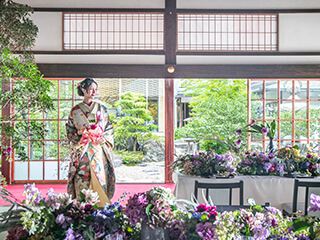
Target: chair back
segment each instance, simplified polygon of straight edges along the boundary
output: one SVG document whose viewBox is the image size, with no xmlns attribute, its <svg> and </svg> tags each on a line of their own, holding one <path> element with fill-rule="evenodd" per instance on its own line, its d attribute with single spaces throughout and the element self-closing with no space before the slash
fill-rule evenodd
<svg viewBox="0 0 320 240">
<path fill-rule="evenodd" d="M 240 205 L 243 205 L 243 182 L 241 179 L 239 182 L 227 183 L 216 183 L 200 182 L 197 180 L 195 180 L 194 193 L 195 198 L 198 199 L 198 189 L 206 189 L 206 198 L 208 201 L 209 195 L 209 189 L 229 189 L 229 205 L 232 205 L 232 190 L 238 188 L 240 192 L 239 197 L 239 201 Z"/>
<path fill-rule="evenodd" d="M 292 211 L 293 213 L 297 212 L 298 198 L 298 192 L 300 187 L 304 187 L 305 189 L 304 209 L 304 215 L 307 215 L 307 210 L 309 199 L 309 188 L 320 188 L 320 182 L 302 181 L 295 179 L 294 185 L 293 200 L 293 204 Z"/>
</svg>

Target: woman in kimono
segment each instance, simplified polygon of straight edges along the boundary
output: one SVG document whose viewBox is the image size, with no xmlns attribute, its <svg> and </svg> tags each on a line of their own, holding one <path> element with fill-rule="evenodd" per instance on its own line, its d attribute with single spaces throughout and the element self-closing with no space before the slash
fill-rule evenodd
<svg viewBox="0 0 320 240">
<path fill-rule="evenodd" d="M 75 199 L 80 199 L 80 192 L 84 189 L 91 189 L 99 193 L 99 207 L 103 207 L 106 203 L 110 203 L 110 199 L 113 197 L 115 186 L 115 177 L 112 158 L 113 140 L 113 126 L 108 116 L 107 109 L 104 105 L 93 100 L 97 92 L 98 85 L 92 78 L 87 78 L 77 85 L 78 95 L 84 97 L 83 101 L 72 108 L 66 126 L 68 139 L 71 143 L 73 150 L 71 154 L 71 159 L 68 180 L 67 191 Z"/>
</svg>

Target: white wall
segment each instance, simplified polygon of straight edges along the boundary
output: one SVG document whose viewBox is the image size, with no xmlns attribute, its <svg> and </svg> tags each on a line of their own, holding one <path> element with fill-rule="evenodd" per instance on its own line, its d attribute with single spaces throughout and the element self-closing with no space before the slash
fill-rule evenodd
<svg viewBox="0 0 320 240">
<path fill-rule="evenodd" d="M 198 0 L 194 1 L 190 0 L 177 0 L 177 8 L 200 9 L 259 9 L 301 9 L 316 8 L 320 8 L 320 0 Z"/>
<path fill-rule="evenodd" d="M 27 4 L 33 7 L 44 8 L 164 8 L 165 4 L 165 0 L 15 0 L 15 2 Z"/>
<path fill-rule="evenodd" d="M 35 12 L 32 16 L 31 18 L 38 27 L 39 29 L 35 45 L 34 50 L 42 50 L 61 51 L 62 49 L 62 13 L 60 12 Z"/>
<path fill-rule="evenodd" d="M 312 52 L 316 51 L 320 51 L 320 13 L 305 13 L 301 14 L 297 13 L 291 14 L 279 14 L 279 51 L 308 51 Z"/>
</svg>

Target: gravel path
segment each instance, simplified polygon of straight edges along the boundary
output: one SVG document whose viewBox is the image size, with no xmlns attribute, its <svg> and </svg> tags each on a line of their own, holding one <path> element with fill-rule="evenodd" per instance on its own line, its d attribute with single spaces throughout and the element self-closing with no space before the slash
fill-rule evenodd
<svg viewBox="0 0 320 240">
<path fill-rule="evenodd" d="M 140 183 L 138 182 L 145 183 L 163 183 L 165 180 L 164 175 L 165 169 L 164 167 L 165 165 L 163 161 L 161 162 L 148 162 L 139 164 L 135 166 L 127 166 L 123 164 L 120 166 L 115 168 L 116 180 L 117 183 Z"/>
</svg>

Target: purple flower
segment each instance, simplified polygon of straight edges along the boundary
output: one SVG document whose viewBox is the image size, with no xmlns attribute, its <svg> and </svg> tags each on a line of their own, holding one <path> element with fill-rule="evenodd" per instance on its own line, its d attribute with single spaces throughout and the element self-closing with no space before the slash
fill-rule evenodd
<svg viewBox="0 0 320 240">
<path fill-rule="evenodd" d="M 105 229 L 103 225 L 104 224 L 99 224 L 98 222 L 94 222 L 91 226 L 93 231 L 95 232 L 95 238 L 100 238 L 104 236 L 105 234 Z"/>
<path fill-rule="evenodd" d="M 63 214 L 59 214 L 56 218 L 56 222 L 55 220 L 56 223 L 61 225 L 65 222 L 65 218 Z"/>
<path fill-rule="evenodd" d="M 239 147 L 240 147 L 242 142 L 241 139 L 239 139 L 235 141 L 235 144 Z"/>
<path fill-rule="evenodd" d="M 235 131 L 237 137 L 238 137 L 242 134 L 242 130 L 240 129 L 239 129 Z"/>
<path fill-rule="evenodd" d="M 268 155 L 268 159 L 273 159 L 274 158 L 274 154 L 273 153 L 269 153 Z"/>
<path fill-rule="evenodd" d="M 276 166 L 276 170 L 280 172 L 281 174 L 284 170 L 284 165 L 282 164 L 277 164 Z"/>
<path fill-rule="evenodd" d="M 194 161 L 193 164 L 195 166 L 200 166 L 201 164 L 201 162 L 199 161 Z"/>
<path fill-rule="evenodd" d="M 306 162 L 305 164 L 307 167 L 310 166 L 310 162 Z"/>
<path fill-rule="evenodd" d="M 267 135 L 267 134 L 269 131 L 269 129 L 264 127 L 261 129 L 262 134 Z"/>
<path fill-rule="evenodd" d="M 172 239 L 183 240 L 187 240 L 188 238 L 189 230 L 187 226 L 186 227 L 183 221 L 176 221 L 171 225 L 170 232 L 170 238 Z"/>
<path fill-rule="evenodd" d="M 264 164 L 264 169 L 267 171 L 271 170 L 269 169 L 274 165 L 272 163 L 268 162 Z"/>
<path fill-rule="evenodd" d="M 320 196 L 316 195 L 312 193 L 310 196 L 310 200 L 311 206 L 308 207 L 308 212 L 315 211 L 313 212 L 320 211 Z"/>
<path fill-rule="evenodd" d="M 74 232 L 71 228 L 67 228 L 69 229 L 66 231 L 66 236 L 64 240 L 75 240 Z"/>
<path fill-rule="evenodd" d="M 124 211 L 124 213 L 128 218 L 129 219 L 131 224 L 134 225 L 142 220 L 146 221 L 148 218 L 148 217 L 145 211 L 148 205 L 149 205 L 149 201 L 146 196 L 145 193 L 137 193 L 133 196 L 129 198 L 128 203 Z"/>
<path fill-rule="evenodd" d="M 208 222 L 204 223 L 199 223 L 196 225 L 196 229 L 195 232 L 199 235 L 201 239 L 206 240 L 212 240 L 217 238 L 218 236 L 215 231 L 215 227 L 212 223 Z"/>
<path fill-rule="evenodd" d="M 271 232 L 270 229 L 267 228 L 262 225 L 257 225 L 253 230 L 254 235 L 254 239 L 267 239 L 269 236 Z"/>
</svg>

